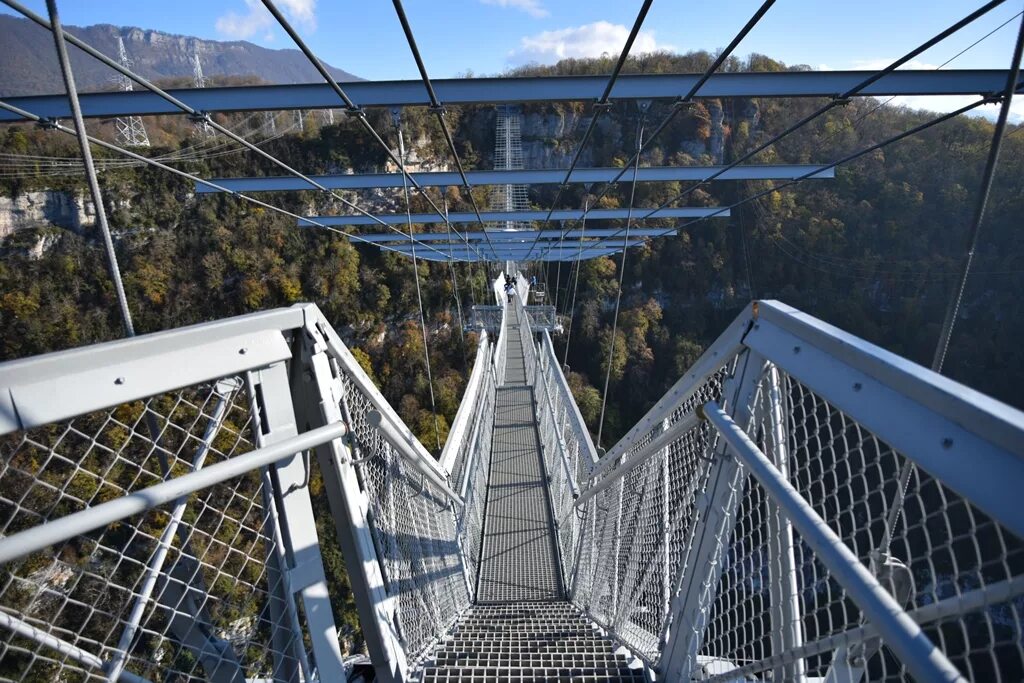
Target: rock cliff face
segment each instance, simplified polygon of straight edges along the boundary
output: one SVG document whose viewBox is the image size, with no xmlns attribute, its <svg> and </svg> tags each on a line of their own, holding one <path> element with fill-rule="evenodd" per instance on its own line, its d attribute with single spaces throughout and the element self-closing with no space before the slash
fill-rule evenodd
<svg viewBox="0 0 1024 683">
<path fill-rule="evenodd" d="M 58 191 L 45 190 L 26 192 L 14 197 L 0 196 L 0 240 L 19 230 L 53 225 L 80 233 L 84 229 L 95 224 L 95 211 L 92 201 L 81 195 Z"/>
<path fill-rule="evenodd" d="M 66 26 L 68 31 L 107 55 L 116 57 L 118 53 L 117 38 L 121 37 L 136 72 L 152 80 L 193 76 L 193 53 L 198 53 L 205 76 L 254 76 L 270 83 L 320 82 L 321 78 L 303 55 L 296 49 L 270 50 L 245 41 L 216 41 L 137 28 L 103 24 L 85 27 Z M 0 14 L 0 34 L 5 49 L 0 50 L 0 96 L 63 93 L 63 88 L 50 34 L 28 20 Z M 78 50 L 71 50 L 70 56 L 78 87 L 84 91 L 108 90 L 112 88 L 111 69 Z M 356 76 L 328 65 L 328 70 L 340 81 L 360 80 Z"/>
</svg>

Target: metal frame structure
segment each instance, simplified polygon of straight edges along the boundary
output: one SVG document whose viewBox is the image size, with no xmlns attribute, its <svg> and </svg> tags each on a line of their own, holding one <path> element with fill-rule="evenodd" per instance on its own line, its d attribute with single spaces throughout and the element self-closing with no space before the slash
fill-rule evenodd
<svg viewBox="0 0 1024 683">
<path fill-rule="evenodd" d="M 622 169 L 614 168 L 577 168 L 565 179 L 566 171 L 561 169 L 497 169 L 491 170 L 474 170 L 465 172 L 469 186 L 558 184 L 564 182 L 575 184 L 619 182 L 632 182 L 634 172 L 628 168 L 616 182 L 616 177 Z M 222 192 L 228 190 L 240 192 L 314 191 L 320 189 L 292 176 L 270 176 L 272 177 L 215 178 L 210 180 L 224 190 L 197 183 L 195 189 L 198 194 Z M 720 176 L 720 180 L 780 180 L 793 179 L 810 174 L 816 179 L 832 179 L 836 173 L 833 167 L 796 164 L 773 164 L 769 165 L 749 165 L 731 169 Z M 310 177 L 320 185 L 332 189 L 377 189 L 402 187 L 402 175 L 393 173 L 314 175 Z M 719 166 L 675 166 L 671 167 L 641 167 L 636 174 L 637 182 L 701 181 L 723 169 Z M 458 172 L 430 171 L 410 173 L 422 187 L 449 187 L 460 183 Z"/>
<path fill-rule="evenodd" d="M 589 101 L 606 85 L 607 76 L 561 76 L 557 77 L 443 79 L 432 80 L 438 98 L 449 106 L 541 102 Z M 755 73 L 721 73 L 710 76 L 697 99 L 732 97 L 833 97 L 876 73 L 868 71 L 836 71 L 804 72 L 791 71 Z M 169 90 L 170 94 L 198 110 L 209 113 L 240 111 L 338 109 L 337 96 L 326 83 Z M 915 95 L 981 95 L 1002 90 L 1008 71 L 999 69 L 975 70 L 901 70 L 886 75 L 859 93 L 864 96 Z M 83 116 L 108 117 L 176 114 L 179 110 L 151 93 L 137 91 L 82 94 Z M 431 106 L 420 79 L 399 81 L 369 81 L 345 83 L 346 91 L 356 107 L 394 107 Z M 700 74 L 623 75 L 619 77 L 611 93 L 612 100 L 639 99 L 675 99 L 699 81 Z M 49 118 L 68 118 L 69 110 L 61 95 L 10 98 L 12 104 Z M 21 120 L 16 114 L 1 112 L 0 123 Z"/>
</svg>

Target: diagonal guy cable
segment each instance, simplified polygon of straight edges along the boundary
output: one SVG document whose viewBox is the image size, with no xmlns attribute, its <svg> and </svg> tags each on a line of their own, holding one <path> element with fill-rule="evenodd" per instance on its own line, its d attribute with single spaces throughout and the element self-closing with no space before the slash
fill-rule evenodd
<svg viewBox="0 0 1024 683">
<path fill-rule="evenodd" d="M 603 92 L 593 106 L 594 113 L 584 134 L 577 147 L 575 154 L 562 182 L 559 186 L 547 216 L 540 227 L 541 230 L 550 223 L 553 214 L 573 172 L 578 164 L 587 143 L 593 133 L 602 114 L 609 109 L 611 105 L 609 98 L 612 90 L 652 4 L 653 0 L 645 0 L 641 7 L 636 19 Z M 539 241 L 539 236 L 534 241 L 524 260 L 528 260 Z"/>
<path fill-rule="evenodd" d="M 759 22 L 777 0 L 765 0 L 762 4 L 724 50 L 718 56 L 687 93 L 673 102 L 672 108 L 662 121 L 656 126 L 641 146 L 625 164 L 616 176 L 612 180 L 605 184 L 601 191 L 590 204 L 595 207 L 600 201 L 621 179 L 635 164 L 636 160 L 670 124 L 685 105 L 690 104 L 706 82 L 732 54 L 741 42 Z"/>
<path fill-rule="evenodd" d="M 263 4 L 300 50 L 307 58 L 345 105 L 345 111 L 348 116 L 355 117 L 370 136 L 374 138 L 394 164 L 400 168 L 404 178 L 410 184 L 422 195 L 436 214 L 445 219 L 445 215 L 425 190 L 407 170 L 401 161 L 368 120 L 363 109 L 357 106 L 338 84 L 328 71 L 321 61 L 309 47 L 276 6 L 272 0 L 262 0 Z M 457 229 L 455 234 L 460 234 Z"/>
<path fill-rule="evenodd" d="M 462 182 L 462 186 L 469 197 L 472 207 L 489 246 L 493 245 L 487 232 L 476 200 L 474 196 L 446 120 L 444 107 L 437 97 L 419 50 L 409 22 L 404 10 L 401 0 L 393 0 L 394 6 L 430 100 L 430 112 L 435 114 L 455 163 Z M 479 251 L 470 245 L 468 239 L 460 234 L 464 242 L 479 255 Z"/>
<path fill-rule="evenodd" d="M 197 120 L 205 121 L 213 128 L 237 143 L 266 159 L 291 175 L 308 183 L 311 187 L 331 196 L 358 213 L 371 219 L 395 233 L 406 236 L 406 234 L 390 225 L 304 174 L 254 144 L 213 120 L 207 115 L 175 97 L 158 86 L 115 61 L 66 31 L 62 31 L 62 35 L 67 42 L 77 47 L 104 64 L 120 73 L 179 109 L 184 113 Z M 51 22 L 28 9 L 16 0 L 0 0 L 5 4 L 40 26 L 53 32 Z M 209 183 L 203 183 L 208 186 L 215 187 Z M 318 225 L 315 221 L 308 221 Z"/>
<path fill-rule="evenodd" d="M 866 88 L 877 81 L 1003 3 L 1006 0 L 991 0 L 991 1 L 903 56 L 831 100 L 810 114 L 728 165 L 653 209 L 639 219 L 649 218 L 657 212 L 686 197 L 701 187 L 712 181 L 802 128 L 837 106 L 844 105 Z M 724 207 L 718 211 L 687 224 L 683 227 L 720 215 L 732 207 Z M 811 175 L 806 175 L 778 186 L 785 187 L 807 179 Z M 815 173 L 851 160 L 848 158 L 824 168 L 816 169 Z M 616 236 L 612 235 L 602 239 L 598 244 Z M 744 200 L 733 206 L 745 203 L 749 200 Z"/>
</svg>

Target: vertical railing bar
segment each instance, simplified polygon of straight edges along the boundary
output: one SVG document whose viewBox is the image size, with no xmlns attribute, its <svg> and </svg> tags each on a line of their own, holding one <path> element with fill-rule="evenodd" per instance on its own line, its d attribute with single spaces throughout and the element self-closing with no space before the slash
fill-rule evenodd
<svg viewBox="0 0 1024 683">
<path fill-rule="evenodd" d="M 768 544 L 773 649 L 780 651 L 790 651 L 803 644 L 800 597 L 798 592 L 792 524 L 770 497 L 766 502 L 768 508 L 767 523 L 769 538 Z M 767 432 L 771 456 L 781 475 L 788 480 L 790 471 L 790 455 L 788 447 L 788 421 L 785 409 L 785 401 L 778 368 L 770 364 L 767 374 L 767 395 L 762 397 L 762 403 L 767 403 L 767 415 L 770 428 Z M 776 670 L 776 679 L 803 683 L 806 679 L 806 670 L 803 659 Z"/>
<path fill-rule="evenodd" d="M 728 444 L 732 453 L 746 466 L 757 481 L 776 502 L 820 560 L 860 608 L 868 619 L 877 626 L 886 644 L 906 665 L 916 679 L 926 681 L 965 681 L 963 677 L 942 651 L 924 634 L 920 626 L 903 609 L 828 525 L 800 495 L 725 411 L 712 401 L 704 406 L 705 414 Z"/>
<path fill-rule="evenodd" d="M 157 548 L 152 556 L 141 583 L 141 588 L 137 594 L 112 658 L 107 666 L 106 681 L 113 681 L 118 679 L 127 661 L 129 649 L 144 615 L 146 607 L 150 600 L 187 506 L 189 496 L 183 496 L 176 501 L 169 521 L 158 540 Z M 220 397 L 206 428 L 201 442 L 197 448 L 193 458 L 192 471 L 201 470 L 214 439 L 219 432 L 228 403 L 233 397 L 239 386 L 224 382 L 218 384 L 216 391 Z"/>
</svg>

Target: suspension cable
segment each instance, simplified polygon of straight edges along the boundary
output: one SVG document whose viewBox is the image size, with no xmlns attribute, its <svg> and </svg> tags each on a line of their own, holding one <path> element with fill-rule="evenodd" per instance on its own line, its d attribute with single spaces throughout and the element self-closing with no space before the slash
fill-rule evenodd
<svg viewBox="0 0 1024 683">
<path fill-rule="evenodd" d="M 974 215 L 969 231 L 958 279 L 950 298 L 931 365 L 933 371 L 941 374 L 971 268 L 997 167 L 1008 117 L 1019 76 L 1024 45 L 1024 19 L 1022 17 L 1005 88 L 1002 95 L 1002 102 L 990 145 Z M 887 518 L 882 547 L 888 552 L 890 544 L 902 511 L 911 476 L 915 469 L 913 462 L 906 458 L 901 468 L 896 495 Z"/>
<path fill-rule="evenodd" d="M 431 104 L 429 109 L 436 117 L 454 161 L 462 182 L 462 187 L 469 197 L 471 205 L 481 229 L 489 246 L 492 246 L 490 237 L 486 230 L 476 198 L 472 195 L 472 190 L 445 118 L 445 110 L 438 98 L 431 82 L 403 6 L 401 0 L 393 0 L 394 6 L 428 95 Z M 471 248 L 467 237 L 463 237 L 463 241 Z M 479 250 L 474 249 L 479 256 Z"/>
<path fill-rule="evenodd" d="M 110 58 L 61 28 L 63 38 L 96 59 L 173 105 L 194 120 L 207 123 L 210 127 L 279 167 L 291 175 L 304 181 L 314 188 L 332 197 L 351 209 L 396 233 L 405 237 L 407 234 L 397 229 L 333 191 L 241 136 L 213 120 L 209 115 L 192 107 L 164 90 L 150 81 Z M 2 2 L 32 21 L 51 32 L 55 32 L 50 21 L 26 8 L 16 0 L 0 0 Z M 327 227 L 319 222 L 299 216 L 295 217 L 320 227 Z M 228 191 L 223 188 L 206 183 L 209 186 L 218 188 L 222 191 Z M 333 230 L 351 237 L 355 236 L 335 230 Z M 149 159 L 140 155 L 139 160 Z M 433 251 L 440 251 L 428 246 Z M 15 109 L 8 108 L 12 113 Z"/>
<path fill-rule="evenodd" d="M 435 401 L 429 352 L 429 348 L 418 268 L 418 260 L 416 250 L 416 242 L 412 230 L 411 207 L 409 187 L 405 177 L 405 155 L 404 140 L 401 125 L 400 112 L 396 110 L 393 114 L 394 126 L 397 134 L 400 163 L 403 170 L 403 191 L 406 205 L 407 225 L 409 232 L 414 276 L 424 348 L 425 362 L 437 450 L 439 455 L 441 451 L 441 445 L 439 435 L 439 427 Z"/>
<path fill-rule="evenodd" d="M 126 149 L 92 136 L 86 135 L 88 141 L 100 147 L 141 162 L 145 165 L 160 169 L 251 203 L 274 212 L 296 219 L 305 221 L 331 232 L 397 253 L 405 253 L 385 245 L 370 241 L 357 235 L 346 233 L 331 226 L 323 224 L 277 206 L 223 186 L 211 181 Z M 0 100 L 0 108 L 15 114 L 24 119 L 34 122 L 47 129 L 52 129 L 78 138 L 78 133 L 75 129 L 66 127 L 58 121 L 50 120 Z"/>
<path fill-rule="evenodd" d="M 609 386 L 612 363 L 614 357 L 615 341 L 617 333 L 617 324 L 620 307 L 628 248 L 623 248 L 615 306 L 614 310 L 612 332 L 609 347 L 609 353 L 602 397 L 602 403 L 598 425 L 597 446 L 600 449 Z M 636 188 L 640 155 L 636 154 L 634 172 L 631 188 L 625 231 L 625 241 L 627 245 L 632 221 L 632 213 Z M 639 149 L 642 144 L 646 112 L 641 114 L 638 124 L 637 137 L 637 148 Z"/>
<path fill-rule="evenodd" d="M 464 367 L 468 370 L 469 366 L 466 353 L 465 334 L 465 323 L 460 295 L 459 292 L 457 275 L 454 266 L 454 259 L 450 252 L 447 261 L 449 267 L 450 277 L 453 288 L 453 295 L 455 300 L 458 318 L 459 330 L 460 339 L 464 363 Z M 447 216 L 448 210 L 446 188 L 442 188 L 441 192 L 444 210 Z M 451 238 L 450 227 L 447 234 L 450 243 Z"/>
<path fill-rule="evenodd" d="M 52 25 L 58 29 L 52 32 L 62 75 L 71 109 L 90 193 L 96 214 L 96 221 L 100 228 L 108 263 L 108 271 L 114 286 L 120 310 L 125 337 L 135 337 L 134 328 L 109 227 L 103 199 L 86 134 L 85 124 L 79 103 L 77 90 L 66 47 L 60 20 L 55 0 L 47 0 L 46 4 Z"/>
<path fill-rule="evenodd" d="M 740 43 L 759 22 L 777 0 L 765 0 L 762 4 L 724 50 L 718 56 L 695 83 L 686 94 L 674 101 L 668 114 L 658 125 L 648 137 L 646 142 L 635 152 L 634 157 L 640 157 L 645 149 L 666 129 L 685 105 L 691 103 L 693 99 L 701 88 L 731 55 Z M 630 158 L 615 177 L 605 185 L 591 204 L 597 206 L 602 198 L 619 182 L 628 169 L 635 165 L 636 159 Z"/>
<path fill-rule="evenodd" d="M 374 139 L 392 161 L 400 168 L 405 182 L 412 185 L 427 202 L 435 213 L 445 219 L 444 213 L 415 178 L 408 171 L 403 163 L 375 129 L 367 118 L 364 110 L 356 105 L 330 74 L 321 61 L 309 47 L 276 6 L 272 0 L 262 0 L 264 5 L 275 19 L 345 105 L 345 115 L 356 118 L 365 131 Z M 462 234 L 457 229 L 452 228 L 461 238 Z"/>
<path fill-rule="evenodd" d="M 1006 0 L 991 0 L 990 2 L 915 48 L 890 64 L 833 98 L 810 114 L 804 117 L 781 132 L 682 192 L 666 200 L 643 216 L 638 218 L 642 220 L 649 218 L 657 212 L 682 199 L 787 137 L 836 107 L 848 104 L 851 99 L 869 86 L 982 16 L 1004 2 Z M 615 237 L 620 234 L 621 230 L 598 241 L 595 246 Z M 705 217 L 710 219 L 723 213 L 730 207 L 726 207 Z M 809 175 L 801 176 L 797 181 L 806 179 Z M 811 176 L 824 169 L 817 169 Z"/>
<path fill-rule="evenodd" d="M 580 274 L 582 267 L 582 263 L 583 241 L 585 237 L 586 225 L 586 209 L 589 204 L 585 197 L 584 204 L 584 212 L 581 224 L 581 234 L 577 257 L 575 265 L 576 269 L 576 278 L 573 287 L 572 303 L 569 312 L 569 320 L 567 329 L 566 344 L 563 365 L 567 366 L 571 338 L 571 334 L 574 318 Z"/>
<path fill-rule="evenodd" d="M 540 227 L 540 231 L 550 223 L 553 214 L 563 193 L 568 187 L 569 181 L 582 156 L 583 152 L 601 117 L 611 106 L 609 98 L 616 81 L 627 59 L 633 44 L 640 30 L 652 4 L 653 0 L 644 0 L 630 33 L 621 51 L 617 61 L 601 95 L 593 105 L 593 115 L 584 134 L 577 147 L 569 168 L 558 188 L 547 215 Z M 523 260 L 528 259 L 539 242 L 540 234 L 538 234 Z"/>
</svg>

